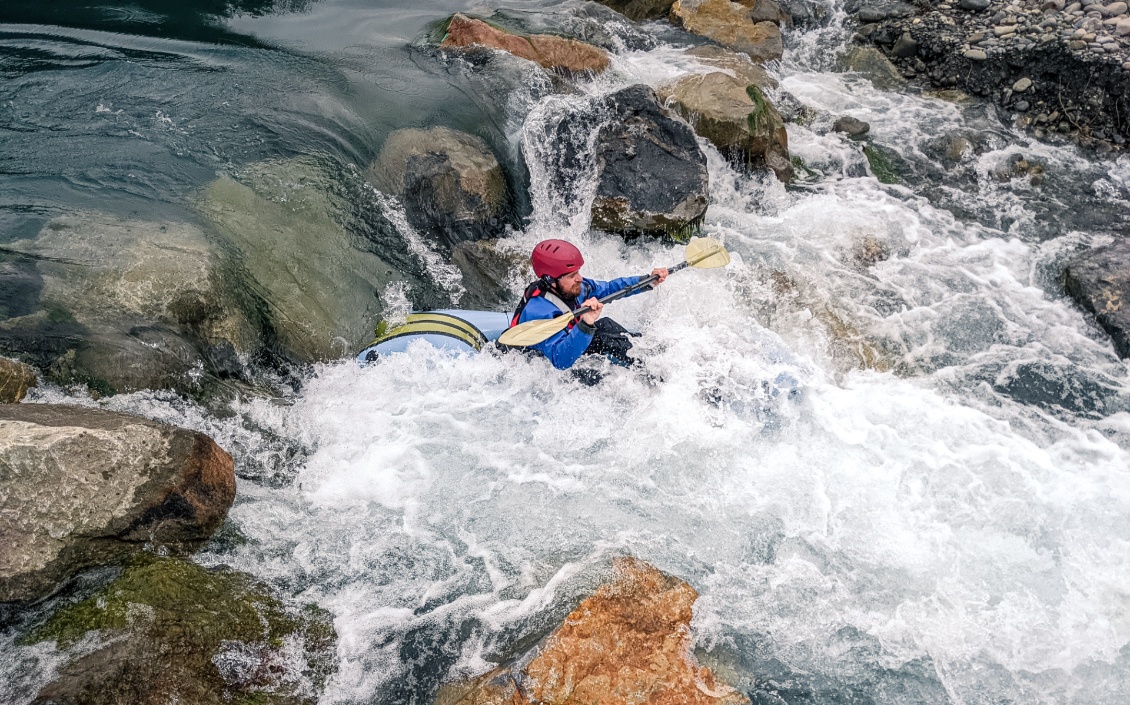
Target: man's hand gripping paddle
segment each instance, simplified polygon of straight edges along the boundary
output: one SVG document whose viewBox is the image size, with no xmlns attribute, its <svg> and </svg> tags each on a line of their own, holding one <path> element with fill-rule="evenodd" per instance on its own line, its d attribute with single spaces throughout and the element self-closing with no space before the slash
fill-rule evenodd
<svg viewBox="0 0 1130 705">
<path fill-rule="evenodd" d="M 513 347 L 526 347 L 541 343 L 567 327 L 590 309 L 586 306 L 572 311 L 572 315 L 563 314 L 551 319 L 540 319 L 520 324 L 505 331 L 498 340 L 500 344 Z M 729 254 L 720 243 L 711 238 L 695 238 L 686 247 L 684 261 L 667 269 L 670 273 L 674 273 L 688 266 L 701 269 L 724 267 L 730 262 Z M 636 284 L 599 299 L 602 304 L 629 295 L 649 286 L 658 278 L 654 274 L 643 279 Z"/>
</svg>

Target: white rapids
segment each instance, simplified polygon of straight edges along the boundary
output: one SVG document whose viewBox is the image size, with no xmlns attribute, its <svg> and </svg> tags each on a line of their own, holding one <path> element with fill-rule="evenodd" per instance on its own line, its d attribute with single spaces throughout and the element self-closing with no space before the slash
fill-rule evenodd
<svg viewBox="0 0 1130 705">
<path fill-rule="evenodd" d="M 797 191 L 736 172 L 708 145 L 713 201 L 704 229 L 733 252 L 729 269 L 676 273 L 659 291 L 611 305 L 608 313 L 645 334 L 637 344 L 651 377 L 617 368 L 591 389 L 555 372 L 545 360 L 487 354 L 451 359 L 424 346 L 361 370 L 351 361 L 320 366 L 290 403 L 245 401 L 229 421 L 151 393 L 111 398 L 106 405 L 200 428 L 232 450 L 245 473 L 230 521 L 247 540 L 198 557 L 244 570 L 335 614 L 340 665 L 323 702 L 421 702 L 440 680 L 483 671 L 521 637 L 544 632 L 604 576 L 612 556 L 631 553 L 690 581 L 702 594 L 695 613 L 696 638 L 705 658 L 764 702 L 1110 704 L 1130 694 L 1130 410 L 1127 368 L 1092 322 L 1057 291 L 1049 271 L 1077 246 L 1102 235 L 1072 231 L 1043 241 L 1024 237 L 1031 215 L 1013 190 L 990 184 L 968 198 L 1012 214 L 1008 228 L 958 219 L 905 185 L 883 185 L 869 174 L 860 148 L 820 119 L 806 127 L 789 125 L 791 149 L 823 177 Z M 785 90 L 826 116 L 853 115 L 871 122 L 873 139 L 901 154 L 967 120 L 955 105 L 923 96 L 877 91 L 865 80 L 799 61 L 775 68 Z M 572 238 L 587 255 L 586 275 L 602 278 L 639 273 L 681 260 L 678 246 L 623 241 L 588 230 L 583 206 L 564 213 L 531 163 L 536 207 L 531 226 L 505 244 L 519 251 L 548 235 Z M 595 94 L 701 67 L 672 46 L 618 56 L 611 76 L 590 87 Z M 565 97 L 551 96 L 534 106 L 513 137 L 528 156 L 554 147 L 537 140 Z M 1068 179 L 1085 160 L 1071 149 L 1033 146 Z M 1113 201 L 1126 202 L 1130 179 L 1125 161 L 1106 176 Z M 1022 391 L 1034 369 L 1061 397 L 1033 399 Z M 858 251 L 878 245 L 887 259 L 860 265 Z M 1003 145 L 977 158 L 989 165 L 1015 147 Z"/>
</svg>

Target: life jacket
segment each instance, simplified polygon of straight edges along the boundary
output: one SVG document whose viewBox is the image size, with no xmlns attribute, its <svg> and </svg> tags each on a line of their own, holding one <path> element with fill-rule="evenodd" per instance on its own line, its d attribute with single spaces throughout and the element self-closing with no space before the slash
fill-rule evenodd
<svg viewBox="0 0 1130 705">
<path fill-rule="evenodd" d="M 518 325 L 521 316 L 526 306 L 533 298 L 540 297 L 547 300 L 560 310 L 562 314 L 572 313 L 573 308 L 566 303 L 563 299 L 552 291 L 551 286 L 553 280 L 548 277 L 542 277 L 527 286 L 521 301 L 512 317 L 509 327 L 512 328 Z M 571 323 L 566 329 L 572 328 L 575 323 Z"/>
</svg>

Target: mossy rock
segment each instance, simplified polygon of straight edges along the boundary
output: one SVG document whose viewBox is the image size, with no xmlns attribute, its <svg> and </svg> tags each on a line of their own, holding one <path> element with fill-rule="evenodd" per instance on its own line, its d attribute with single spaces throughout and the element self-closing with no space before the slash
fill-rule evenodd
<svg viewBox="0 0 1130 705">
<path fill-rule="evenodd" d="M 866 145 L 863 150 L 873 175 L 883 184 L 896 184 L 903 183 L 897 172 L 896 157 L 886 150 L 875 145 Z"/>
<path fill-rule="evenodd" d="M 188 702 L 198 704 L 262 703 L 269 704 L 314 703 L 334 668 L 336 636 L 328 613 L 312 605 L 299 610 L 285 605 L 264 585 L 245 574 L 221 568 L 209 570 L 188 561 L 145 554 L 129 565 L 119 578 L 88 599 L 62 608 L 25 638 L 25 644 L 53 640 L 64 649 L 96 632 L 105 645 L 61 668 L 58 677 L 41 691 L 34 703 L 69 702 L 100 704 Z"/>
</svg>

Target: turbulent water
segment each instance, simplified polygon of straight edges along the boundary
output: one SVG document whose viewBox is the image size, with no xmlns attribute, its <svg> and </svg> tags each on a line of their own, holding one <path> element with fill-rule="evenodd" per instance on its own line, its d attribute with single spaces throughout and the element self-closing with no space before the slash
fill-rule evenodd
<svg viewBox="0 0 1130 705">
<path fill-rule="evenodd" d="M 322 699 L 327 703 L 426 703 L 442 681 L 480 672 L 546 632 L 609 572 L 610 557 L 631 553 L 687 580 L 701 592 L 693 622 L 701 657 L 759 703 L 1114 704 L 1130 694 L 1130 382 L 1107 337 L 1062 295 L 1057 273 L 1072 254 L 1121 231 L 1130 201 L 1130 161 L 1095 162 L 1073 149 L 1030 142 L 983 105 L 950 103 L 912 91 L 880 92 L 862 77 L 837 71 L 834 55 L 847 39 L 839 18 L 822 30 L 794 30 L 776 77 L 810 116 L 789 126 L 790 149 L 807 167 L 797 188 L 736 172 L 707 144 L 712 200 L 704 228 L 732 251 L 729 269 L 675 274 L 658 292 L 614 304 L 616 319 L 638 330 L 648 375 L 616 368 L 591 389 L 553 372 L 544 360 L 492 355 L 450 358 L 423 347 L 363 369 L 349 361 L 318 366 L 291 397 L 243 400 L 224 419 L 169 395 L 141 393 L 96 402 L 47 387 L 34 400 L 101 405 L 205 430 L 233 453 L 241 479 L 229 526 L 197 560 L 234 566 L 334 614 L 340 667 Z M 411 124 L 477 125 L 501 154 L 521 155 L 529 171 L 530 217 L 504 244 L 521 252 L 545 236 L 566 236 L 583 247 L 589 276 L 603 278 L 644 272 L 682 259 L 674 245 L 625 242 L 588 230 L 589 173 L 556 190 L 545 175 L 553 122 L 599 95 L 632 83 L 658 84 L 686 71 L 704 71 L 659 22 L 625 36 L 609 75 L 566 97 L 533 80 L 501 101 L 457 97 L 488 82 L 470 65 L 437 66 L 407 45 L 450 6 L 375 7 L 355 0 L 328 1 L 213 20 L 188 39 L 145 30 L 145 14 L 81 20 L 21 16 L 0 27 L 3 238 L 34 233 L 45 214 L 91 205 L 172 218 L 192 190 L 219 171 L 278 154 L 313 153 L 364 166 L 390 128 Z M 0 652 L 4 701 L 29 701 L 61 659 L 53 648 L 16 646 L 8 634 Z M 840 114 L 869 121 L 872 140 L 896 160 L 902 183 L 880 184 L 858 144 L 828 128 Z M 982 147 L 948 163 L 938 154 L 940 136 L 977 133 Z M 1017 153 L 1046 165 L 1043 186 L 1001 171 Z M 420 256 L 439 287 L 460 288 L 438 258 Z"/>
</svg>

